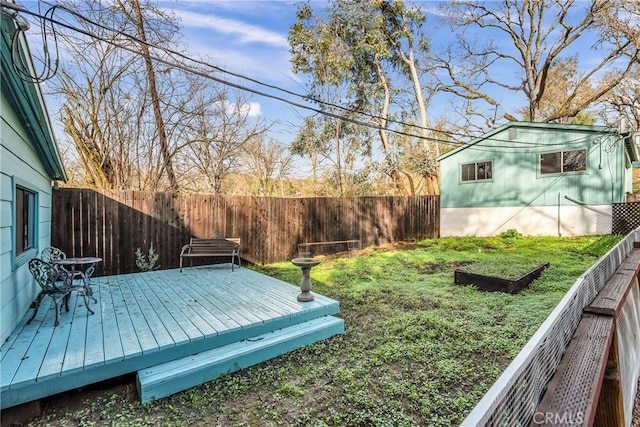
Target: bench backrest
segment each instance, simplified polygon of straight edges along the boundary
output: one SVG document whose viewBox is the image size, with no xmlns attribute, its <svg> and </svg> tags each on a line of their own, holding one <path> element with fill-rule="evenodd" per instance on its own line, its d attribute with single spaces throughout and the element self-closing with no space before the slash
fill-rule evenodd
<svg viewBox="0 0 640 427">
<path fill-rule="evenodd" d="M 207 253 L 221 251 L 228 251 L 232 249 L 239 252 L 240 238 L 217 239 L 213 239 L 191 238 L 190 243 L 190 253 Z"/>
</svg>

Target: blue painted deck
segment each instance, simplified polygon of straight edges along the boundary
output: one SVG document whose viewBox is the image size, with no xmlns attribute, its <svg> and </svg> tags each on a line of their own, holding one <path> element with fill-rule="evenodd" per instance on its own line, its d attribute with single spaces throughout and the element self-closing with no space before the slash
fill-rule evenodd
<svg viewBox="0 0 640 427">
<path fill-rule="evenodd" d="M 2 409 L 9 407 L 202 352 L 339 312 L 339 302 L 315 293 L 315 301 L 300 303 L 296 298 L 300 291 L 298 287 L 244 268 L 231 272 L 230 264 L 185 268 L 181 274 L 178 269 L 94 278 L 92 282 L 97 303 L 90 303 L 95 315 L 88 314 L 82 299 L 72 294 L 69 313 L 62 310 L 59 327 L 53 328 L 55 313 L 49 297 L 45 298 L 36 317 L 29 326 L 25 324 L 32 311 L 26 313 L 21 323 L 0 348 L 0 400 Z"/>
</svg>

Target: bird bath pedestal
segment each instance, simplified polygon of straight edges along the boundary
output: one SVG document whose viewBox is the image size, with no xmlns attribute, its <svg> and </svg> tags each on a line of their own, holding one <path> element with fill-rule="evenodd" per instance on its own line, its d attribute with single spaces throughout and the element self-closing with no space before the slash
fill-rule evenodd
<svg viewBox="0 0 640 427">
<path fill-rule="evenodd" d="M 321 262 L 319 259 L 309 258 L 304 258 L 295 258 L 291 261 L 295 266 L 300 267 L 302 271 L 301 292 L 297 297 L 297 301 L 304 302 L 313 301 L 315 296 L 310 292 L 311 288 L 310 272 L 311 268 L 317 265 Z"/>
</svg>

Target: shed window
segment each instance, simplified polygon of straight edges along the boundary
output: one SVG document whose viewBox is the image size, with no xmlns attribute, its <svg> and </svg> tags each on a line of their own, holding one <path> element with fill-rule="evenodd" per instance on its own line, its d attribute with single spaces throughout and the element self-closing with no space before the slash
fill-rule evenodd
<svg viewBox="0 0 640 427">
<path fill-rule="evenodd" d="M 492 162 L 476 162 L 478 163 L 463 164 L 461 170 L 462 175 L 461 178 L 463 182 L 467 181 L 486 180 L 492 179 Z"/>
<path fill-rule="evenodd" d="M 16 257 L 30 249 L 35 247 L 36 237 L 36 195 L 35 193 L 20 187 L 16 187 L 15 197 L 16 239 L 15 250 Z"/>
<path fill-rule="evenodd" d="M 545 153 L 540 155 L 540 174 L 546 174 L 561 173 L 582 171 L 586 170 L 586 149 L 582 149 L 580 150 L 573 150 L 550 153 Z"/>
</svg>

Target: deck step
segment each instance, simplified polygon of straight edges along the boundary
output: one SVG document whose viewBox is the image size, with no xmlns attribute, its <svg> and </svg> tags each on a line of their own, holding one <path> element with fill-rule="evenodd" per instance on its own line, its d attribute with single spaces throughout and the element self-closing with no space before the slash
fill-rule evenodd
<svg viewBox="0 0 640 427">
<path fill-rule="evenodd" d="M 224 346 L 141 370 L 137 374 L 137 385 L 141 403 L 146 403 L 210 381 L 224 374 L 236 371 L 259 363 L 312 343 L 325 339 L 344 332 L 344 320 L 330 315 L 318 318 Z"/>
</svg>

